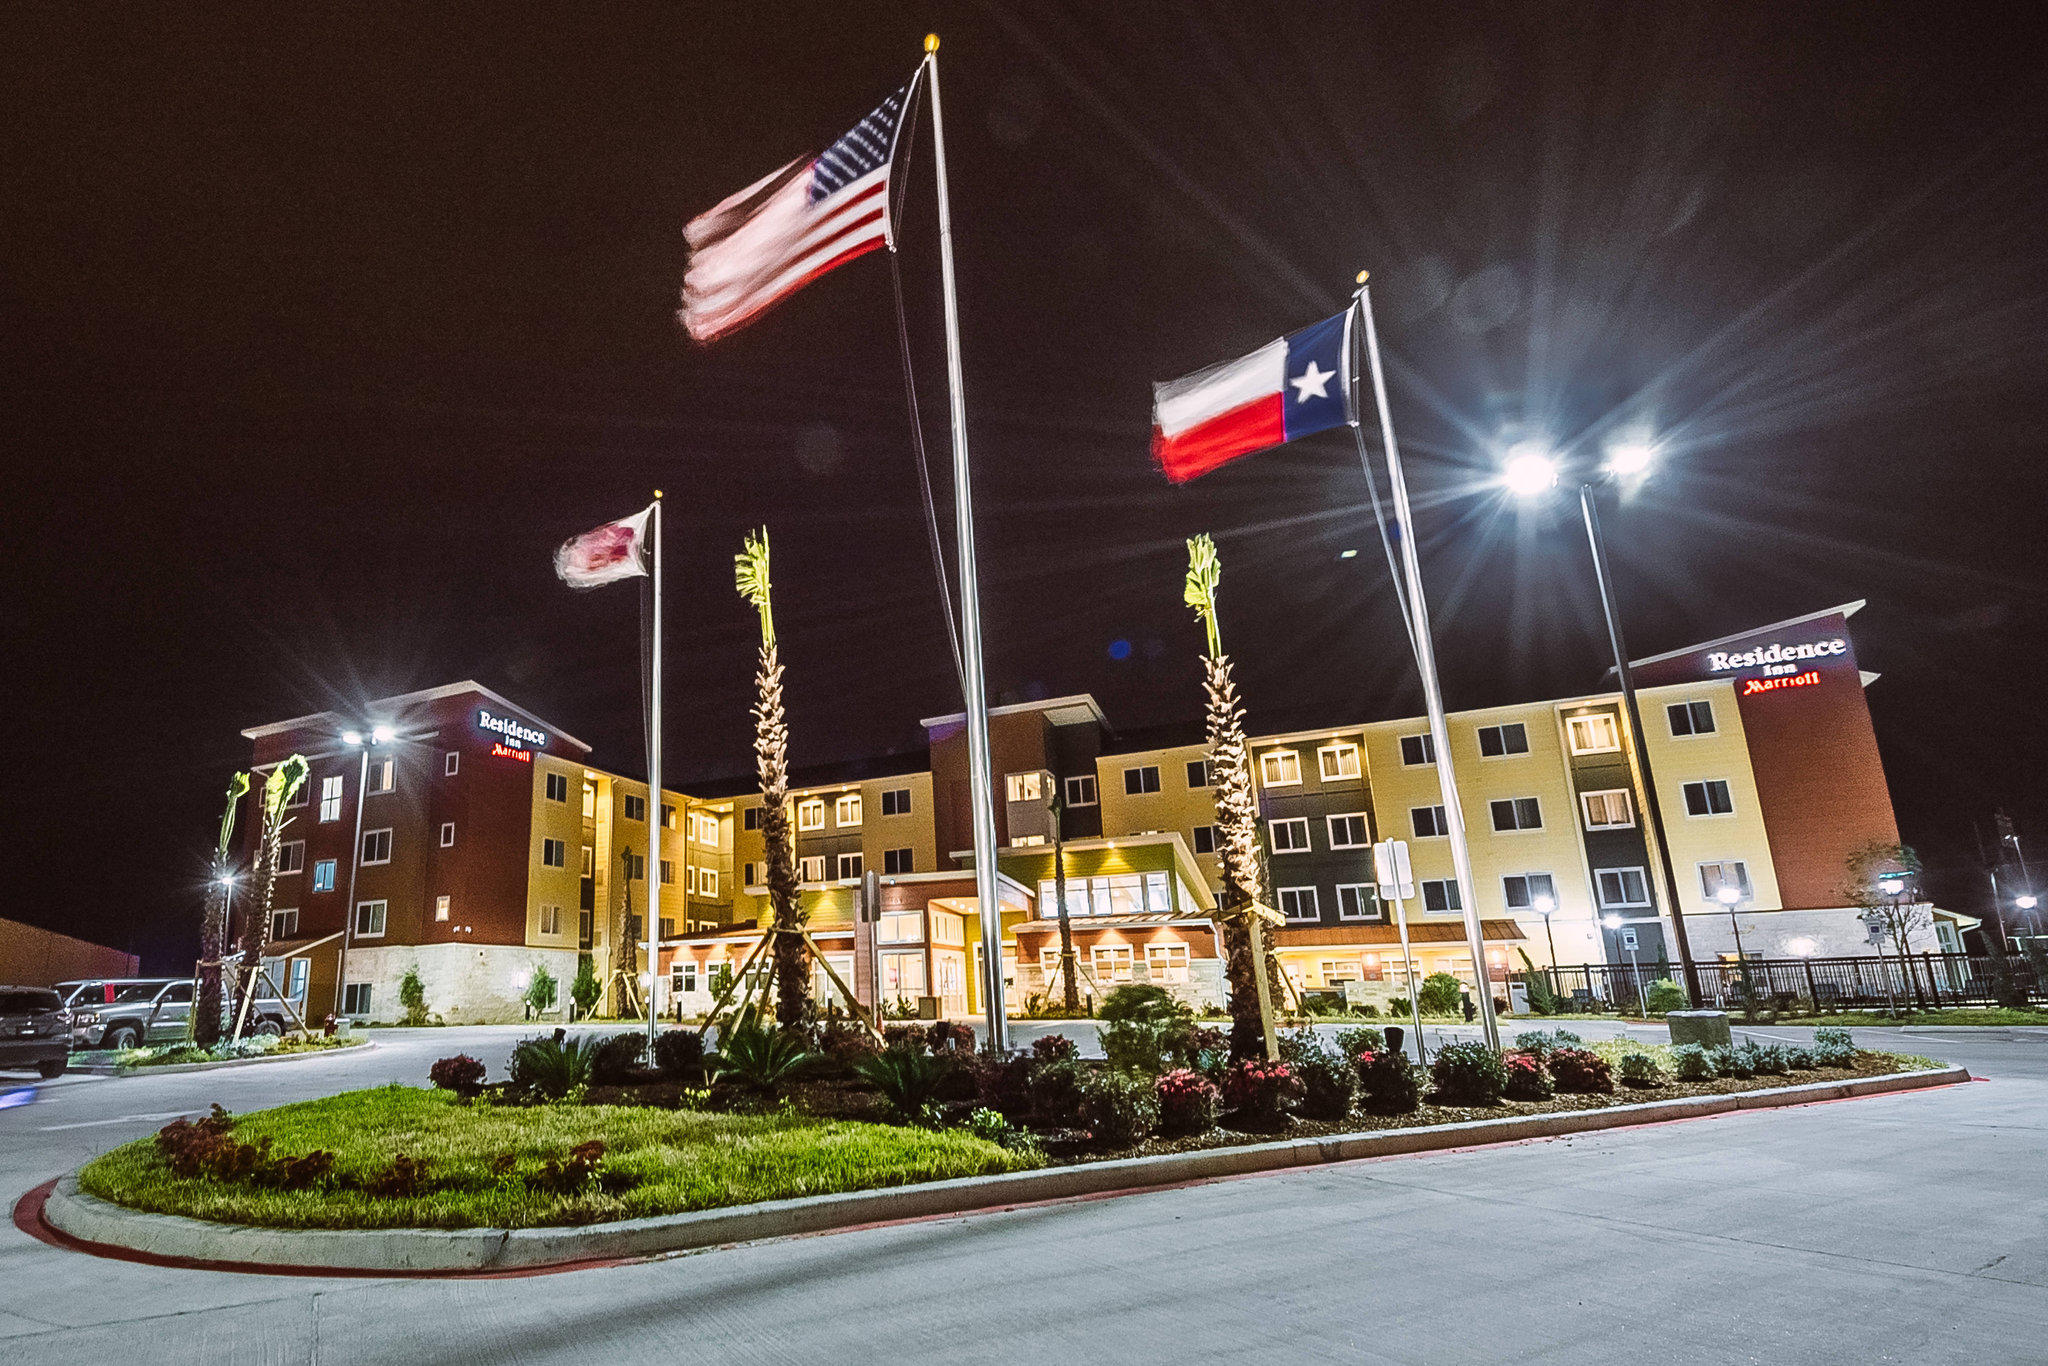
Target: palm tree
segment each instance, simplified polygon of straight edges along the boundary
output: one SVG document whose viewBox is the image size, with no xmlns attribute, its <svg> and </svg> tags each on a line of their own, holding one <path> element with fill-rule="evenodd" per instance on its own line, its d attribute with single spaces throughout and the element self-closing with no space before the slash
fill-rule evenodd
<svg viewBox="0 0 2048 1366">
<path fill-rule="evenodd" d="M 639 976 L 638 939 L 632 928 L 632 852 L 629 846 L 621 844 L 620 907 L 617 932 L 614 938 L 612 967 L 609 980 L 617 984 L 614 1015 L 623 1019 L 633 1002 Z"/>
<path fill-rule="evenodd" d="M 221 1032 L 222 1001 L 221 960 L 225 952 L 229 929 L 227 915 L 230 899 L 229 851 L 239 804 L 250 788 L 249 774 L 235 773 L 228 784 L 226 802 L 212 864 L 202 928 L 202 940 L 193 1023 L 193 1040 L 203 1048 L 217 1043 Z"/>
<path fill-rule="evenodd" d="M 1183 598 L 1206 626 L 1207 652 L 1203 659 L 1208 747 L 1217 814 L 1223 898 L 1219 913 L 1233 1020 L 1231 1043 L 1234 1056 L 1249 1057 L 1268 1051 L 1271 1034 L 1266 1015 L 1266 984 L 1276 978 L 1270 947 L 1255 944 L 1254 919 L 1272 915 L 1262 904 L 1265 887 L 1260 855 L 1257 807 L 1252 787 L 1242 705 L 1234 685 L 1231 660 L 1221 651 L 1217 607 L 1221 563 L 1210 535 L 1188 539 L 1189 565 Z"/>
<path fill-rule="evenodd" d="M 1064 1010 L 1070 1016 L 1078 1016 L 1081 1012 L 1075 951 L 1073 947 L 1071 922 L 1067 899 L 1064 863 L 1064 844 L 1063 821 L 1065 805 L 1059 776 L 1051 776 L 1052 789 L 1049 795 L 1048 807 L 1051 817 L 1055 859 L 1055 894 L 1057 903 L 1061 945 L 1059 970 L 1064 986 Z"/>
<path fill-rule="evenodd" d="M 762 636 L 757 665 L 757 701 L 752 710 L 756 725 L 755 752 L 762 802 L 761 825 L 775 939 L 772 946 L 778 1022 L 788 1028 L 805 1024 L 811 1016 L 809 947 L 802 928 L 808 918 L 801 905 L 788 806 L 788 734 L 782 694 L 782 673 L 772 615 L 769 536 L 765 526 L 758 534 L 748 533 L 742 553 L 735 557 L 737 591 L 758 611 Z"/>
<path fill-rule="evenodd" d="M 285 812 L 307 779 L 310 767 L 307 760 L 296 753 L 277 766 L 266 779 L 261 800 L 262 821 L 255 874 L 260 893 L 250 908 L 241 937 L 241 958 L 237 973 L 242 987 L 236 1004 L 236 1035 L 238 1039 L 257 990 L 257 980 L 263 956 L 269 946 L 275 885 L 284 829 L 291 821 Z"/>
</svg>

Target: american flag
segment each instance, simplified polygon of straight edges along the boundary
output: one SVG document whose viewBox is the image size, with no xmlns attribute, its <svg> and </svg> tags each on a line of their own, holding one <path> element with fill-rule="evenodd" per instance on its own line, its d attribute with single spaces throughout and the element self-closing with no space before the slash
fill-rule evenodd
<svg viewBox="0 0 2048 1366">
<path fill-rule="evenodd" d="M 691 251 L 678 317 L 694 340 L 704 343 L 736 330 L 785 296 L 833 268 L 890 242 L 889 181 L 897 132 L 909 91 L 908 85 L 893 94 L 817 157 L 799 158 L 691 220 L 685 234 Z"/>
</svg>

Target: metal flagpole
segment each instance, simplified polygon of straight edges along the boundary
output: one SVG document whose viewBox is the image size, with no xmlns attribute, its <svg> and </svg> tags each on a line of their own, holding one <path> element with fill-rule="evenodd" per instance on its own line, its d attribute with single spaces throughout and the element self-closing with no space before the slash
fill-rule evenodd
<svg viewBox="0 0 2048 1366">
<path fill-rule="evenodd" d="M 652 601 L 652 614 L 650 631 L 648 757 L 650 803 L 647 917 L 646 930 L 648 985 L 646 995 L 648 1048 L 650 1066 L 658 1026 L 658 955 L 662 875 L 663 793 L 661 767 L 662 690 L 662 492 L 656 489 L 650 510 Z"/>
<path fill-rule="evenodd" d="M 1008 1048 L 1002 972 L 1002 942 L 988 728 L 962 366 L 939 77 L 936 60 L 939 38 L 933 33 L 925 38 L 925 63 L 929 74 L 948 369 L 964 675 L 963 690 L 967 726 L 975 873 L 985 967 L 983 999 L 992 1048 Z"/>
<path fill-rule="evenodd" d="M 1478 1013 L 1488 1047 L 1500 1048 L 1499 1026 L 1492 1005 L 1491 984 L 1484 952 L 1483 936 L 1444 708 L 1436 668 L 1433 642 L 1420 570 L 1411 506 L 1392 425 L 1365 272 L 1360 272 L 1355 300 L 1364 324 L 1368 356 L 1389 473 L 1389 481 L 1413 625 L 1416 659 L 1427 706 L 1431 736 L 1455 874 L 1460 889 L 1466 936 L 1473 963 Z"/>
</svg>

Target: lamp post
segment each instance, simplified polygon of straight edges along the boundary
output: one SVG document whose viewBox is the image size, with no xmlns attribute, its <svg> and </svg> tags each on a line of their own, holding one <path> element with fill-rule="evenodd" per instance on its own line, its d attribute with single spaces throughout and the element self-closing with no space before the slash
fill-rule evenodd
<svg viewBox="0 0 2048 1366">
<path fill-rule="evenodd" d="M 1678 883 L 1670 852 L 1625 640 L 1615 600 L 1612 577 L 1594 498 L 1594 480 L 1588 476 L 1579 482 L 1579 505 L 1591 552 L 1596 581 L 1642 789 L 1642 802 L 1656 846 L 1671 918 L 1673 938 L 1688 996 L 1696 1004 L 1700 999 L 1700 982 L 1690 949 Z M 1508 487 L 1520 497 L 1537 497 L 1556 485 L 1558 472 L 1554 457 L 1526 442 L 1511 450 L 1503 474 Z M 1646 443 L 1624 442 L 1610 447 L 1601 473 L 1609 480 L 1644 478 L 1655 460 L 1655 449 Z"/>
<path fill-rule="evenodd" d="M 1747 962 L 1741 939 L 1737 908 L 1743 899 L 1743 894 L 1739 886 L 1724 884 L 1716 891 L 1716 898 L 1728 911 L 1735 944 L 1738 968 L 1740 972 L 1745 1005 L 1750 991 Z"/>
<path fill-rule="evenodd" d="M 1628 941 L 1624 946 L 1629 956 L 1639 1009 L 1646 1011 L 1646 1001 L 1641 980 L 1636 944 Z M 1611 913 L 1602 917 L 1601 922 L 1606 928 L 1619 934 L 1624 922 L 1621 916 Z"/>
<path fill-rule="evenodd" d="M 361 855 L 364 809 L 371 748 L 390 744 L 395 737 L 390 726 L 375 725 L 367 733 L 353 729 L 344 731 L 340 737 L 344 744 L 359 750 L 360 756 L 350 874 L 344 910 L 344 929 L 338 949 L 333 1014 L 338 1017 L 343 1014 L 347 954 L 352 941 L 356 913 L 355 898 Z"/>
<path fill-rule="evenodd" d="M 1548 972 L 1550 976 L 1552 997 L 1556 997 L 1559 983 L 1557 958 L 1552 921 L 1552 915 L 1556 908 L 1555 898 L 1540 894 L 1533 899 L 1532 905 L 1542 917 L 1545 928 L 1549 954 Z"/>
</svg>

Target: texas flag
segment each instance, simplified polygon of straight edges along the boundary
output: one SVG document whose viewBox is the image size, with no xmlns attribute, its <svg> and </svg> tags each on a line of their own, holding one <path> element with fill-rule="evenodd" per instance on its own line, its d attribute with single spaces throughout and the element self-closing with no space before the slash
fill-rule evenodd
<svg viewBox="0 0 2048 1366">
<path fill-rule="evenodd" d="M 1344 358 L 1349 310 L 1272 342 L 1247 355 L 1169 382 L 1155 384 L 1153 447 L 1155 459 L 1172 482 L 1186 482 L 1236 458 L 1289 442 L 1305 435 L 1345 424 L 1348 420 Z"/>
</svg>

